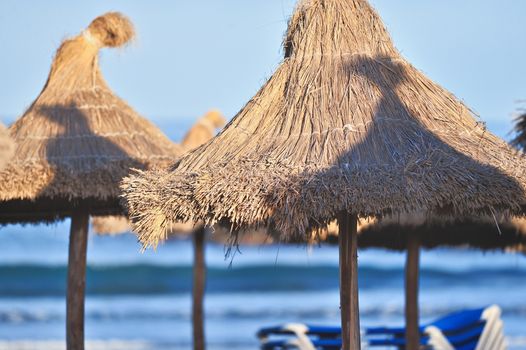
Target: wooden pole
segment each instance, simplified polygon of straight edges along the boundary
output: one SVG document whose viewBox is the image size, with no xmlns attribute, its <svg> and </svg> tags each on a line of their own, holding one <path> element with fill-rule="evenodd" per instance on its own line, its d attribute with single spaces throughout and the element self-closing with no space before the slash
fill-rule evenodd
<svg viewBox="0 0 526 350">
<path fill-rule="evenodd" d="M 70 233 L 67 284 L 67 301 L 66 324 L 66 341 L 68 350 L 84 350 L 84 312 L 85 290 L 86 262 L 89 215 L 85 212 L 77 212 L 72 215 Z"/>
<path fill-rule="evenodd" d="M 192 311 L 193 333 L 193 350 L 205 350 L 204 316 L 204 309 L 203 304 L 206 280 L 205 251 L 204 253 L 205 235 L 206 230 L 205 226 L 201 226 L 196 229 L 193 235 L 194 243 L 194 254 L 193 277 L 193 298 Z"/>
<path fill-rule="evenodd" d="M 341 212 L 338 219 L 339 225 L 339 254 L 340 276 L 340 301 L 343 350 L 359 350 L 361 346 L 360 339 L 359 307 L 358 288 L 357 249 L 357 216 L 348 214 L 347 212 Z"/>
<path fill-rule="evenodd" d="M 418 350 L 420 346 L 419 315 L 418 299 L 419 291 L 419 263 L 420 245 L 419 236 L 414 233 L 408 235 L 407 242 L 407 253 L 405 271 L 405 297 L 406 339 L 406 350 Z"/>
</svg>

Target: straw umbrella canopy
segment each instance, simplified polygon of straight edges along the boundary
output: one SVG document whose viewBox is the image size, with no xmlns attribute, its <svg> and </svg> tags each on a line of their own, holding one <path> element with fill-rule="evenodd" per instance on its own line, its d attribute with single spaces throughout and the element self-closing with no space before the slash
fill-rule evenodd
<svg viewBox="0 0 526 350">
<path fill-rule="evenodd" d="M 192 319 L 193 341 L 194 349 L 199 350 L 205 348 L 204 311 L 204 299 L 206 280 L 205 243 L 206 230 L 202 224 L 197 224 L 192 231 L 193 235 L 194 253 L 193 275 L 192 298 Z M 204 144 L 214 137 L 218 128 L 222 128 L 226 123 L 225 117 L 217 110 L 210 110 L 193 125 L 184 137 L 181 145 L 186 152 L 194 149 Z M 186 220 L 186 223 L 180 223 L 172 224 L 171 231 L 175 228 L 184 229 L 181 225 L 188 226 L 190 222 Z M 188 232 L 186 229 L 182 232 Z"/>
<path fill-rule="evenodd" d="M 383 248 L 396 251 L 403 251 L 407 249 L 407 245 L 412 236 L 417 235 L 419 240 L 419 246 L 423 249 L 433 249 L 443 247 L 461 247 L 477 249 L 484 251 L 497 250 L 511 250 L 526 243 L 526 219 L 514 217 L 497 221 L 491 217 L 454 218 L 450 220 L 444 220 L 437 218 L 410 218 L 388 217 L 363 226 L 359 231 L 358 241 L 361 248 Z"/>
<path fill-rule="evenodd" d="M 4 168 L 9 161 L 13 155 L 14 151 L 14 144 L 7 131 L 4 125 L 0 123 L 0 170 Z"/>
<path fill-rule="evenodd" d="M 113 93 L 105 82 L 98 65 L 98 52 L 101 47 L 117 47 L 126 44 L 134 35 L 133 26 L 125 17 L 116 13 L 109 13 L 94 20 L 82 34 L 67 40 L 58 49 L 52 65 L 49 77 L 43 90 L 26 112 L 8 130 L 17 144 L 15 157 L 9 165 L 0 175 L 0 218 L 3 222 L 10 221 L 30 220 L 39 221 L 69 216 L 75 204 L 84 206 L 92 213 L 107 213 L 120 212 L 118 182 L 134 167 L 143 168 L 168 164 L 181 154 L 181 148 L 174 144 L 156 127 L 135 112 L 128 104 Z"/>
<path fill-rule="evenodd" d="M 188 234 L 192 233 L 194 248 L 192 317 L 194 341 L 194 348 L 199 349 L 204 346 L 204 313 L 203 301 L 205 289 L 205 282 L 206 272 L 204 243 L 205 245 L 205 231 L 201 225 L 196 225 L 196 227 L 190 222 L 172 224 L 169 231 L 179 234 Z M 223 127 L 226 123 L 225 117 L 217 110 L 210 110 L 193 125 L 188 131 L 184 137 L 181 145 L 185 152 L 197 148 L 208 141 L 216 135 L 216 129 Z M 96 233 L 105 234 L 117 234 L 130 231 L 131 229 L 127 217 L 111 216 L 98 216 L 92 218 L 92 228 Z"/>
<path fill-rule="evenodd" d="M 99 235 L 118 235 L 127 232 L 131 231 L 130 223 L 126 216 L 112 215 L 107 216 L 96 216 L 91 218 L 91 227 L 94 232 Z"/>
<path fill-rule="evenodd" d="M 216 110 L 210 110 L 194 124 L 186 134 L 181 144 L 185 151 L 189 151 L 194 149 L 209 141 L 209 140 L 215 136 L 217 129 L 224 127 L 227 121 L 220 111 Z"/>
<path fill-rule="evenodd" d="M 169 171 L 141 172 L 124 180 L 122 187 L 139 240 L 146 246 L 154 246 L 164 239 L 168 222 L 179 220 L 205 220 L 208 224 L 227 223 L 235 230 L 240 227 L 266 225 L 280 232 L 282 239 L 305 236 L 311 227 L 321 226 L 338 217 L 340 225 L 340 290 L 344 349 L 358 349 L 360 345 L 358 311 L 356 253 L 356 233 L 357 217 L 420 211 L 445 215 L 479 215 L 503 212 L 520 213 L 525 202 L 525 164 L 504 141 L 491 134 L 463 103 L 412 66 L 396 50 L 380 18 L 365 0 L 302 0 L 298 5 L 290 21 L 284 44 L 285 58 L 273 75 L 219 135 L 205 145 L 181 158 Z"/>
<path fill-rule="evenodd" d="M 226 119 L 219 110 L 212 109 L 199 119 L 186 133 L 180 146 L 185 152 L 196 148 L 207 142 L 215 136 L 217 129 L 222 128 L 226 123 Z M 125 216 L 118 216 L 112 215 L 110 216 L 96 216 L 91 218 L 92 227 L 93 231 L 98 234 L 108 234 L 113 235 L 131 231 L 131 226 L 128 220 Z M 178 224 L 170 230 L 173 232 L 189 232 L 190 225 L 186 225 L 182 227 Z"/>
<path fill-rule="evenodd" d="M 134 28 L 130 21 L 119 13 L 111 12 L 95 19 L 82 34 L 66 40 L 60 46 L 53 61 L 48 79 L 41 93 L 29 108 L 8 130 L 16 145 L 15 156 L 6 168 L 0 172 L 0 222 L 50 222 L 71 216 L 71 225 L 68 268 L 67 315 L 67 339 L 68 349 L 82 349 L 84 345 L 83 338 L 84 290 L 88 220 L 90 214 L 106 215 L 124 213 L 119 203 L 119 182 L 132 168 L 147 169 L 164 166 L 174 161 L 181 152 L 180 148 L 174 144 L 155 126 L 135 112 L 128 104 L 113 93 L 106 83 L 99 68 L 98 59 L 99 50 L 104 47 L 119 47 L 129 42 L 134 37 Z"/>
<path fill-rule="evenodd" d="M 473 217 L 445 220 L 438 218 L 427 218 L 421 215 L 401 216 L 384 218 L 374 223 L 363 225 L 359 233 L 358 240 L 360 248 L 378 247 L 401 251 L 406 250 L 405 283 L 405 311 L 407 338 L 420 340 L 419 323 L 419 271 L 420 249 L 432 249 L 444 246 L 470 248 L 485 250 L 501 250 L 516 251 L 526 244 L 526 229 L 525 220 L 521 218 L 497 219 L 493 217 L 485 217 L 481 218 Z"/>
</svg>

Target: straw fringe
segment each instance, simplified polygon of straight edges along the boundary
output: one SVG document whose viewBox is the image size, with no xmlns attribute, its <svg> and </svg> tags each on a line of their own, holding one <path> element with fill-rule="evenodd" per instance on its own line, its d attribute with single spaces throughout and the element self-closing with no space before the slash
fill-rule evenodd
<svg viewBox="0 0 526 350">
<path fill-rule="evenodd" d="M 419 211 L 448 215 L 521 214 L 525 199 L 526 169 L 524 160 L 502 140 L 491 134 L 471 111 L 450 93 L 427 78 L 403 59 L 393 45 L 378 15 L 364 0 L 309 0 L 301 2 L 292 18 L 284 41 L 285 59 L 273 75 L 218 136 L 205 145 L 186 155 L 167 172 L 142 172 L 124 179 L 122 188 L 139 240 L 146 246 L 155 246 L 166 237 L 167 222 L 185 220 L 230 224 L 234 230 L 248 226 L 268 226 L 280 232 L 283 240 L 308 239 L 312 228 L 325 226 L 343 209 L 363 217 Z"/>
</svg>

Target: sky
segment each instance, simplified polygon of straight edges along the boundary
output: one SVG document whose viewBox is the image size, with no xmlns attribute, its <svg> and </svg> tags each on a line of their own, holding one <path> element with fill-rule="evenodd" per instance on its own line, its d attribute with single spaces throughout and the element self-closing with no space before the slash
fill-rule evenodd
<svg viewBox="0 0 526 350">
<path fill-rule="evenodd" d="M 295 4 L 295 0 L 110 0 L 100 1 L 60 0 L 47 1 L 27 0 L 0 0 L 0 120 L 8 124 L 22 113 L 36 97 L 44 85 L 54 53 L 62 40 L 83 30 L 93 18 L 110 10 L 122 11 L 134 22 L 139 37 L 132 45 L 122 49 L 104 49 L 101 53 L 102 70 L 112 89 L 139 112 L 157 124 L 172 138 L 179 139 L 190 123 L 211 108 L 218 108 L 229 118 L 234 116 L 270 76 L 283 57 L 281 46 L 284 31 Z M 383 18 L 397 47 L 412 64 L 467 103 L 487 124 L 490 130 L 509 140 L 513 116 L 521 106 L 519 101 L 526 98 L 526 28 L 523 24 L 526 2 L 521 0 L 370 0 Z"/>
</svg>

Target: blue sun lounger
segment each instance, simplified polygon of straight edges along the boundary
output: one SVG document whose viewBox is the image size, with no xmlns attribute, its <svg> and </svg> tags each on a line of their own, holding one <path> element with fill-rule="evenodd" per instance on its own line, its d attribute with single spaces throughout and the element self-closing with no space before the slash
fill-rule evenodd
<svg viewBox="0 0 526 350">
<path fill-rule="evenodd" d="M 503 324 L 500 318 L 501 312 L 499 306 L 492 306 L 485 308 L 459 311 L 448 315 L 420 328 L 422 335 L 421 339 L 422 345 L 430 349 L 445 350 L 505 350 L 506 348 L 503 332 Z M 289 324 L 281 326 L 261 329 L 257 334 L 261 342 L 261 349 L 268 350 L 296 349 L 303 350 L 335 350 L 341 348 L 341 327 L 329 327 L 311 326 L 300 324 Z M 401 349 L 405 348 L 404 328 L 388 327 L 366 328 L 362 336 L 364 340 L 363 348 L 388 347 Z"/>
</svg>

